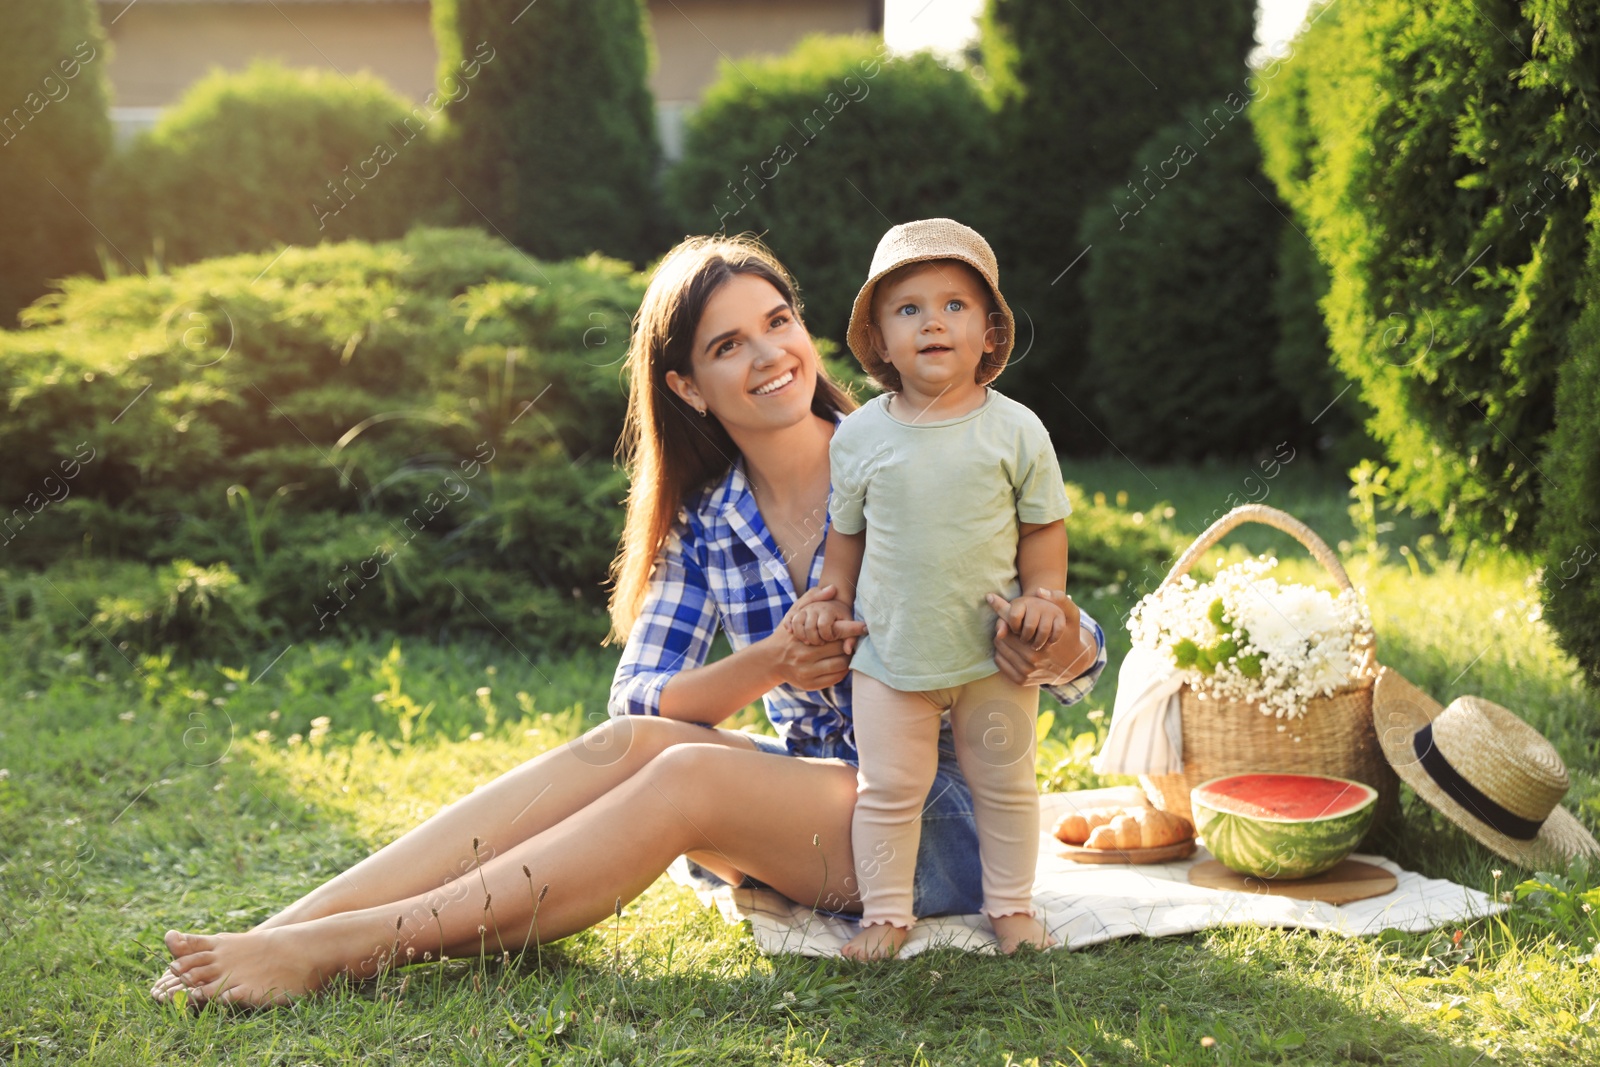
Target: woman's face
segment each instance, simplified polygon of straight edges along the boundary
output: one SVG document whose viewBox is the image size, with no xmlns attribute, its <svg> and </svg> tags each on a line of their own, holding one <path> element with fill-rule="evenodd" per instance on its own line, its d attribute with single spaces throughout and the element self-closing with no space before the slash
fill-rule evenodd
<svg viewBox="0 0 1600 1067">
<path fill-rule="evenodd" d="M 687 378 L 669 370 L 666 383 L 692 406 L 708 409 L 729 430 L 778 428 L 791 425 L 808 414 L 816 385 L 818 357 L 809 334 L 780 292 L 764 278 L 737 273 L 712 295 L 702 315 L 693 342 L 691 373 Z"/>
</svg>

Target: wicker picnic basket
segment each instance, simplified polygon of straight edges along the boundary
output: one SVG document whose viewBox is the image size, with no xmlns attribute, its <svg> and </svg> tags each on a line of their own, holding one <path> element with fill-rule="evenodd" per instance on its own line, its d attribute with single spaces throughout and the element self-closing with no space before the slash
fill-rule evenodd
<svg viewBox="0 0 1600 1067">
<path fill-rule="evenodd" d="M 1185 683 L 1180 691 L 1184 770 L 1172 774 L 1140 776 L 1146 793 L 1155 806 L 1191 819 L 1190 790 L 1209 779 L 1231 774 L 1281 771 L 1330 775 L 1364 782 L 1380 792 L 1373 827 L 1380 825 L 1398 802 L 1398 778 L 1379 747 L 1372 715 L 1372 696 L 1377 666 L 1371 631 L 1364 635 L 1365 655 L 1356 681 L 1332 694 L 1309 701 L 1304 716 L 1284 720 L 1262 712 L 1254 702 L 1223 700 L 1201 694 Z M 1176 562 L 1162 586 L 1176 582 L 1223 537 L 1245 522 L 1257 522 L 1285 532 L 1301 543 L 1332 577 L 1341 591 L 1352 588 L 1349 578 L 1334 552 L 1305 524 L 1279 509 L 1254 504 L 1237 507 L 1205 530 Z"/>
</svg>

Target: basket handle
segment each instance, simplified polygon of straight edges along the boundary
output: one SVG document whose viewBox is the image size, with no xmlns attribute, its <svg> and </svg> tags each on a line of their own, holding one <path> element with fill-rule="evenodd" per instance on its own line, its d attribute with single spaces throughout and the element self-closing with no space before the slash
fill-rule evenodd
<svg viewBox="0 0 1600 1067">
<path fill-rule="evenodd" d="M 1304 546 L 1332 577 L 1341 591 L 1352 589 L 1352 583 L 1333 550 L 1307 525 L 1286 512 L 1262 504 L 1246 504 L 1235 508 L 1212 523 L 1177 560 L 1159 588 L 1164 588 L 1180 578 L 1228 533 L 1247 522 L 1257 522 L 1287 533 Z"/>
</svg>

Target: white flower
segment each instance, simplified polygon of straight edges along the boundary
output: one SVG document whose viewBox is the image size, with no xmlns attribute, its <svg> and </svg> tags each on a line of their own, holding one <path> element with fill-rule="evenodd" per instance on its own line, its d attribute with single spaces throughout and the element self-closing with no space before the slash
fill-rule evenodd
<svg viewBox="0 0 1600 1067">
<path fill-rule="evenodd" d="M 1188 576 L 1144 598 L 1130 615 L 1129 628 L 1134 644 L 1157 651 L 1182 670 L 1199 695 L 1228 700 L 1255 701 L 1263 713 L 1291 719 L 1304 713 L 1307 700 L 1327 695 L 1350 682 L 1360 665 L 1371 618 L 1354 590 L 1335 595 L 1301 584 L 1284 585 L 1268 575 L 1278 561 L 1268 556 L 1221 569 L 1213 581 L 1201 585 Z M 1220 602 L 1222 629 L 1213 616 Z M 1178 648 L 1191 644 L 1184 652 L 1181 665 Z"/>
</svg>

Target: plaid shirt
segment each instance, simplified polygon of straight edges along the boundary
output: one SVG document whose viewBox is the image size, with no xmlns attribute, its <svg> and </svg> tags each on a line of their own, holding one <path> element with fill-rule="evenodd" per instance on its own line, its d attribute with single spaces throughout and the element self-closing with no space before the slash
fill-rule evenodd
<svg viewBox="0 0 1600 1067">
<path fill-rule="evenodd" d="M 612 717 L 628 714 L 659 715 L 661 692 L 675 672 L 703 665 L 719 625 L 736 651 L 771 636 L 797 598 L 790 574 L 750 492 L 741 455 L 721 482 L 707 489 L 683 509 L 652 574 L 646 601 L 630 634 L 611 687 L 608 709 Z M 785 682 L 762 696 L 768 717 L 792 754 L 853 759 L 856 755 L 851 722 L 851 681 L 849 676 L 827 690 L 805 691 Z M 1097 644 L 1097 661 L 1077 679 L 1045 689 L 1063 704 L 1075 703 L 1090 691 L 1107 663 L 1102 627 L 1085 612 L 1080 623 Z M 810 562 L 806 588 L 816 587 L 822 570 L 828 521 L 824 521 L 824 536 Z"/>
</svg>

